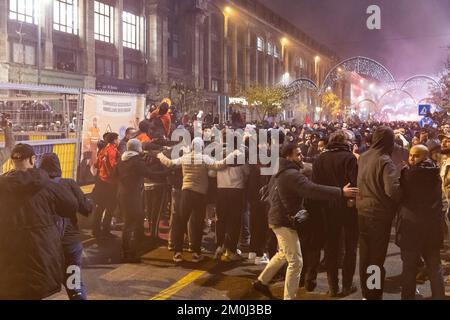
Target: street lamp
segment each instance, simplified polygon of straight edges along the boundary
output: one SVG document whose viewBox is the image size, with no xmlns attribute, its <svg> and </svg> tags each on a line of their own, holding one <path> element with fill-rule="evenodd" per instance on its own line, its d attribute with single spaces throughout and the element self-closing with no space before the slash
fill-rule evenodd
<svg viewBox="0 0 450 320">
<path fill-rule="evenodd" d="M 228 6 L 224 8 L 226 9 L 224 10 L 227 15 L 228 13 L 228 15 L 232 13 L 232 9 Z"/>
</svg>

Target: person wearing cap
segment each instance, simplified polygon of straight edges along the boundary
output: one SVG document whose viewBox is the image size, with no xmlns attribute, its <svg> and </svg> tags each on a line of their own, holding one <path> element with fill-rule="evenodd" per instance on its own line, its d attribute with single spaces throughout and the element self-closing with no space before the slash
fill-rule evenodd
<svg viewBox="0 0 450 320">
<path fill-rule="evenodd" d="M 143 203 L 144 177 L 151 178 L 167 174 L 164 172 L 155 172 L 146 164 L 142 154 L 142 143 L 136 139 L 130 139 L 127 144 L 127 151 L 124 152 L 117 166 L 116 175 L 118 182 L 118 191 L 119 207 L 125 218 L 122 241 L 123 262 L 132 263 L 139 263 L 140 259 L 138 255 L 138 242 L 142 239 L 143 233 L 144 214 Z"/>
<path fill-rule="evenodd" d="M 81 270 L 82 263 L 83 245 L 81 241 L 81 234 L 78 227 L 78 223 L 76 215 L 70 218 L 61 218 L 59 224 L 62 234 L 62 242 L 64 257 L 64 284 L 67 293 L 70 300 L 87 300 L 87 293 L 85 285 L 83 281 L 80 282 L 80 287 L 72 289 L 68 287 L 67 281 L 71 274 L 69 267 L 76 266 Z M 43 154 L 40 165 L 40 168 L 48 173 L 49 177 L 74 195 L 77 200 L 78 206 L 77 212 L 86 217 L 93 211 L 93 205 L 90 199 L 86 197 L 76 182 L 72 179 L 63 179 L 60 161 L 58 157 L 55 153 Z"/>
<path fill-rule="evenodd" d="M 5 137 L 5 143 L 3 148 L 0 148 L 0 174 L 2 174 L 3 170 L 3 164 L 7 161 L 12 150 L 15 144 L 15 142 L 12 130 L 12 123 L 7 119 L 4 120 L 0 122 L 0 126 L 4 133 Z"/>
<path fill-rule="evenodd" d="M 25 144 L 18 144 L 13 148 L 11 155 L 13 170 L 0 177 L 0 300 L 37 300 L 46 298 L 60 291 L 63 280 L 63 257 L 61 243 L 61 235 L 56 223 L 56 215 L 71 218 L 75 216 L 78 206 L 77 200 L 72 193 L 67 191 L 51 180 L 45 171 L 35 168 L 36 156 L 32 146 Z"/>
</svg>

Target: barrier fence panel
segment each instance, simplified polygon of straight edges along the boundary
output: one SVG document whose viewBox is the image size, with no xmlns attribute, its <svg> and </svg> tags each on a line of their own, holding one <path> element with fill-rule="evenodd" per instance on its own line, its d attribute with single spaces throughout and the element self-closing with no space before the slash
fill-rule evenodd
<svg viewBox="0 0 450 320">
<path fill-rule="evenodd" d="M 80 104 L 80 90 L 71 88 L 52 87 L 18 84 L 0 83 L 0 116 L 7 118 L 11 121 L 13 134 L 16 143 L 23 142 L 33 146 L 38 157 L 38 164 L 43 154 L 53 152 L 59 156 L 64 178 L 76 178 L 77 148 L 80 144 L 79 124 Z M 12 163 L 9 161 L 3 164 L 3 172 L 9 171 Z M 2 147 L 5 140 L 4 132 L 0 128 L 0 147 Z"/>
</svg>

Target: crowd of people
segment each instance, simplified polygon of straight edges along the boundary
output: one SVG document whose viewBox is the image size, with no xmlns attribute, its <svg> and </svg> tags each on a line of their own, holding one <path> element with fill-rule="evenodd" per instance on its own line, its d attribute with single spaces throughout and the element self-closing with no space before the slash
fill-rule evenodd
<svg viewBox="0 0 450 320">
<path fill-rule="evenodd" d="M 255 290 L 273 298 L 269 285 L 274 278 L 285 278 L 284 300 L 295 299 L 300 285 L 310 292 L 316 289 L 322 253 L 331 297 L 350 295 L 358 289 L 354 281 L 358 247 L 360 286 L 364 299 L 383 299 L 384 267 L 392 227 L 395 227 L 396 243 L 400 248 L 403 265 L 402 280 L 402 299 L 414 299 L 417 273 L 423 264 L 430 279 L 433 299 L 445 298 L 440 252 L 448 232 L 448 206 L 450 195 L 450 123 L 444 121 L 437 126 L 422 128 L 414 122 L 392 122 L 388 123 L 356 121 L 304 124 L 245 123 L 239 113 L 234 113 L 229 123 L 221 123 L 210 113 L 179 117 L 165 101 L 152 109 L 137 128 L 128 128 L 122 141 L 115 132 L 105 133 L 98 146 L 95 187 L 89 200 L 73 180 L 61 179 L 61 170 L 56 154 L 44 155 L 39 168 L 35 168 L 36 157 L 31 146 L 19 144 L 9 153 L 15 169 L 0 178 L 0 298 L 46 298 L 67 282 L 67 268 L 74 265 L 81 268 L 81 245 L 76 213 L 93 216 L 92 235 L 99 240 L 112 238 L 111 222 L 114 217 L 123 219 L 122 254 L 124 263 L 140 263 L 141 244 L 147 235 L 157 243 L 161 218 L 169 217 L 168 250 L 173 251 L 173 262 L 179 264 L 185 260 L 184 249 L 192 252 L 191 262 L 197 263 L 205 259 L 203 244 L 205 226 L 211 226 L 215 234 L 214 260 L 226 263 L 248 260 L 265 267 L 253 286 Z M 268 164 L 237 161 L 239 157 L 248 158 L 252 138 L 258 147 L 257 154 L 268 151 L 273 143 L 279 144 L 278 165 L 272 176 L 263 173 Z M 182 152 L 176 155 L 171 151 L 181 142 L 169 139 L 175 129 L 183 129 L 190 134 L 193 142 L 183 145 Z M 230 139 L 226 132 L 227 128 L 240 129 L 247 133 L 265 130 L 277 138 L 261 141 L 259 134 Z M 69 299 L 87 299 L 86 289 L 82 284 L 76 289 L 67 288 Z M 211 130 L 221 130 L 223 139 L 212 138 Z M 204 149 L 213 147 L 217 151 L 206 155 Z M 379 273 L 379 284 L 370 282 Z M 342 282 L 338 280 L 342 268 Z"/>
</svg>

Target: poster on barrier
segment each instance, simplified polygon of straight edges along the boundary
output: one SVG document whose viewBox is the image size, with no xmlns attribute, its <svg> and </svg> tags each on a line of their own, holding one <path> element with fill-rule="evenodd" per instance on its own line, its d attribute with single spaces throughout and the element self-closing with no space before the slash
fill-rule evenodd
<svg viewBox="0 0 450 320">
<path fill-rule="evenodd" d="M 101 141 L 104 134 L 108 132 L 114 132 L 119 134 L 119 139 L 123 138 L 128 127 L 138 128 L 139 121 L 144 118 L 145 97 L 140 95 L 125 95 L 103 94 L 84 94 L 84 106 L 82 138 L 81 156 L 77 180 L 82 185 L 90 184 L 94 182 L 95 172 L 94 166 L 97 156 L 97 144 Z"/>
</svg>

